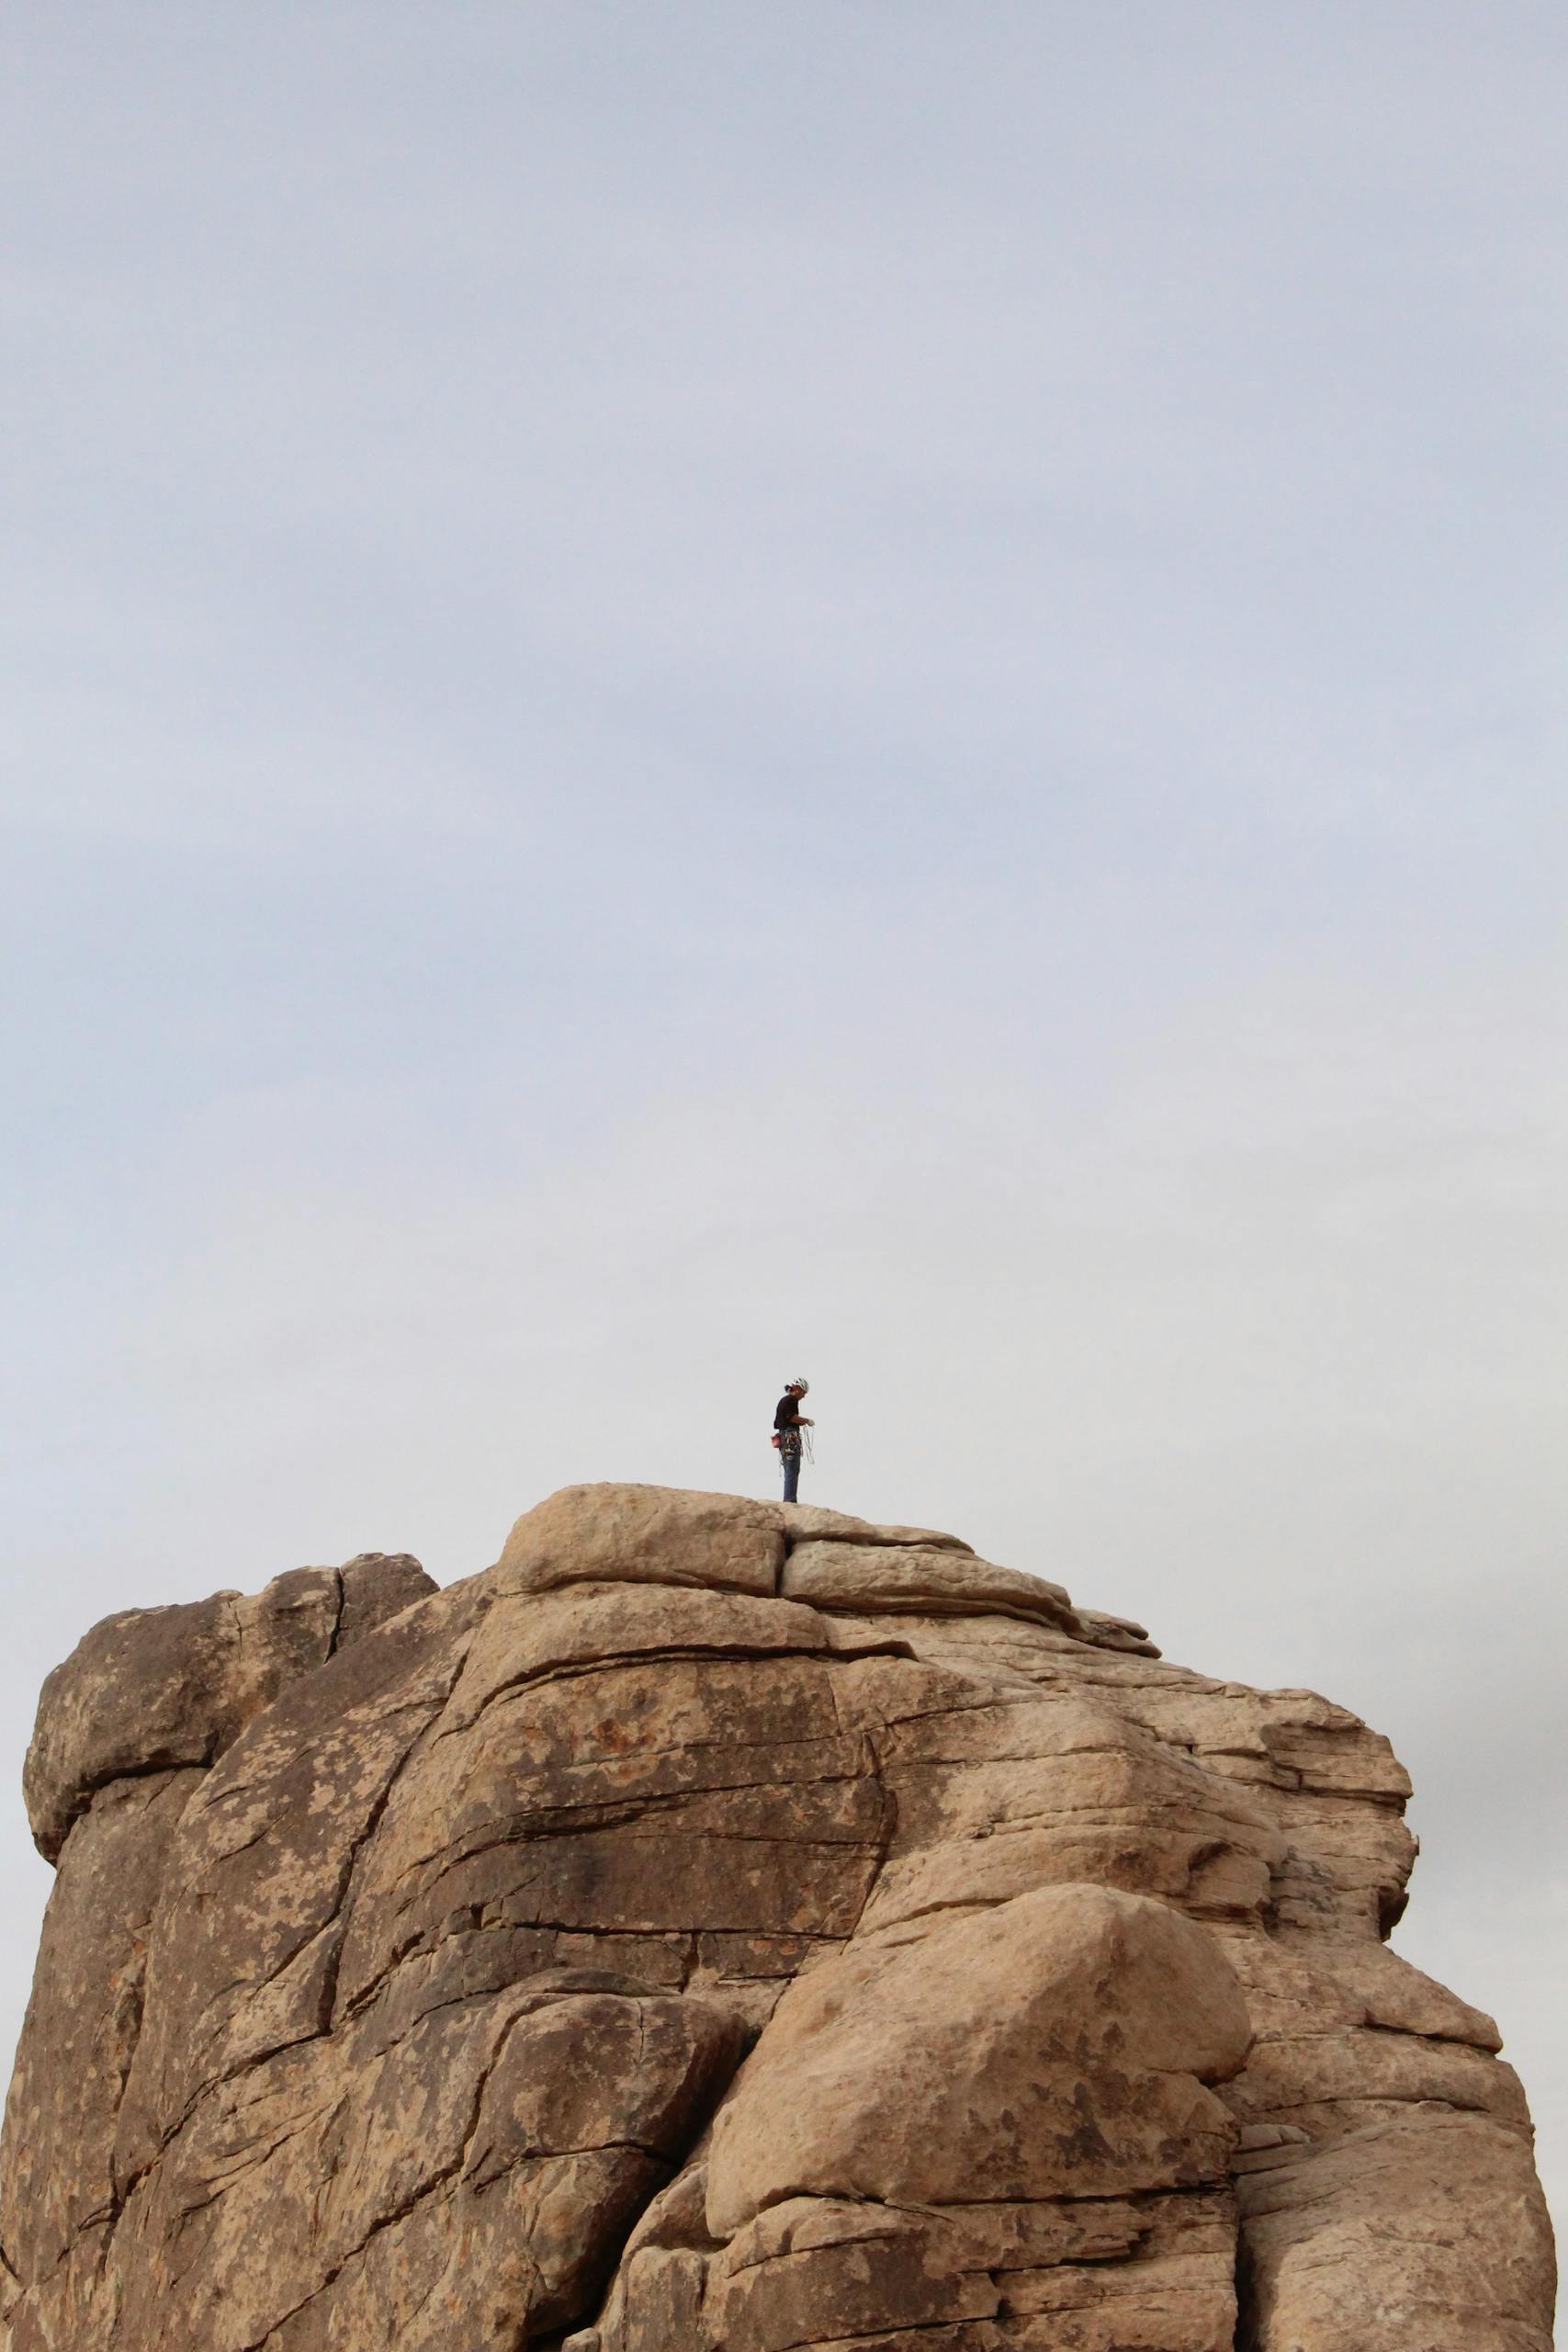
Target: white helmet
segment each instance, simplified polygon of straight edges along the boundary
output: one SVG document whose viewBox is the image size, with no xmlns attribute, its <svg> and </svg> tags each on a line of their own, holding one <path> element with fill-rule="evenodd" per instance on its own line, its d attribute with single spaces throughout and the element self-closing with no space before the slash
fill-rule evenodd
<svg viewBox="0 0 1568 2352">
<path fill-rule="evenodd" d="M 809 1392 L 809 1383 L 803 1377 L 796 1377 L 785 1382 L 786 1392 L 790 1390 L 795 1390 L 804 1395 Z"/>
</svg>

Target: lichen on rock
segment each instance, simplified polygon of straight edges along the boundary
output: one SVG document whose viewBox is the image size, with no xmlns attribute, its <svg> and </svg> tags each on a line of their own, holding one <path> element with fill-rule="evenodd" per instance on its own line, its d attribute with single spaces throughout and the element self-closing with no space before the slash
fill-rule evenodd
<svg viewBox="0 0 1568 2352">
<path fill-rule="evenodd" d="M 292 1572 L 263 1592 L 107 1619 L 47 1681 L 26 1777 L 35 1836 L 59 1868 L 7 2111 L 0 2192 L 0 2292 L 12 2352 L 1551 2352 L 1551 2255 L 1522 2095 L 1489 2020 L 1387 1949 L 1412 1862 L 1404 1774 L 1379 1736 L 1314 1693 L 1256 1691 L 1165 1663 L 1142 1629 L 932 1531 L 679 1489 L 569 1487 L 518 1521 L 495 1568 L 440 1593 L 406 1556 Z"/>
</svg>

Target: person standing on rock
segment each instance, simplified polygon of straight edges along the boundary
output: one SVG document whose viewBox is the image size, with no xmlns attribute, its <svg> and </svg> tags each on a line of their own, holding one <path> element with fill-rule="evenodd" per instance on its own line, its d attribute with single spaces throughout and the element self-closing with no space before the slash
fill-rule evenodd
<svg viewBox="0 0 1568 2352">
<path fill-rule="evenodd" d="M 799 1404 L 808 1391 L 808 1382 L 802 1377 L 788 1383 L 775 1410 L 773 1442 L 780 1453 L 784 1479 L 784 1500 L 787 1503 L 796 1500 L 802 1453 L 802 1431 L 814 1426 L 812 1420 L 799 1412 Z"/>
</svg>

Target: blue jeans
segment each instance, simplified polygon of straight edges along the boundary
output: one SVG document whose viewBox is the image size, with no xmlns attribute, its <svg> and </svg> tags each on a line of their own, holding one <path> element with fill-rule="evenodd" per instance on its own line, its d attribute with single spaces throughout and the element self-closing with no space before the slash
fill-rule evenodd
<svg viewBox="0 0 1568 2352">
<path fill-rule="evenodd" d="M 787 1442 L 781 1444 L 781 1458 L 783 1466 L 784 1485 L 783 1500 L 788 1504 L 796 1501 L 802 1453 L 798 1437 L 792 1447 Z"/>
</svg>

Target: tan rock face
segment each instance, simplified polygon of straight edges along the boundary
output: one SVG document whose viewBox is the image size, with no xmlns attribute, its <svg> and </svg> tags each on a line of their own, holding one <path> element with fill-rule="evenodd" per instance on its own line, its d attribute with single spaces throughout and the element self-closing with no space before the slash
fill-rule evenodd
<svg viewBox="0 0 1568 2352">
<path fill-rule="evenodd" d="M 1253 1691 L 1166 1665 L 1129 1621 L 1075 1608 L 1061 1589 L 976 1559 L 956 1538 L 718 1496 L 616 1487 L 569 1488 L 518 1521 L 497 1568 L 442 1594 L 405 1558 L 281 1577 L 265 1593 L 108 1619 L 48 1681 L 27 1774 L 35 1833 L 60 1870 L 9 2100 L 0 2190 L 0 2278 L 13 2352 L 1550 2352 L 1551 2260 L 1522 2096 L 1488 2019 L 1387 1951 L 1414 1851 L 1400 1817 L 1408 1785 L 1382 1739 L 1313 1693 Z"/>
<path fill-rule="evenodd" d="M 278 1577 L 257 1597 L 225 1591 L 197 1604 L 117 1613 L 97 1624 L 47 1681 L 23 1778 L 34 1838 L 48 1860 L 56 1858 L 70 1826 L 101 1788 L 136 1772 L 212 1761 L 287 1684 L 435 1589 L 418 1563 L 404 1555 L 365 1555 L 339 1568 L 304 1568 Z"/>
<path fill-rule="evenodd" d="M 1252 2041 L 1240 1984 L 1212 1938 L 1164 1904 L 1088 1883 L 1043 1888 L 975 1915 L 940 1918 L 922 1932 L 863 1937 L 791 1985 L 715 2125 L 705 2210 L 712 2233 L 726 2238 L 768 2206 L 797 2193 L 909 2205 L 1109 2197 L 1224 2177 L 1235 2129 L 1228 2110 L 1201 2087 L 1237 2073 Z"/>
<path fill-rule="evenodd" d="M 947 1548 L 931 1548 L 909 1544 L 880 1548 L 859 1542 L 808 1540 L 792 1545 L 781 1587 L 785 1595 L 822 1608 L 843 1611 L 914 1611 L 923 1614 L 976 1614 L 982 1611 L 1075 1626 L 1070 1602 L 1064 1589 Z"/>
<path fill-rule="evenodd" d="M 641 1486 L 603 1485 L 565 1487 L 515 1522 L 494 1576 L 501 1590 L 536 1591 L 587 1581 L 617 1581 L 725 1589 L 768 1595 L 775 1593 L 786 1550 L 781 1514 L 776 1507 L 735 1497 Z"/>
</svg>

